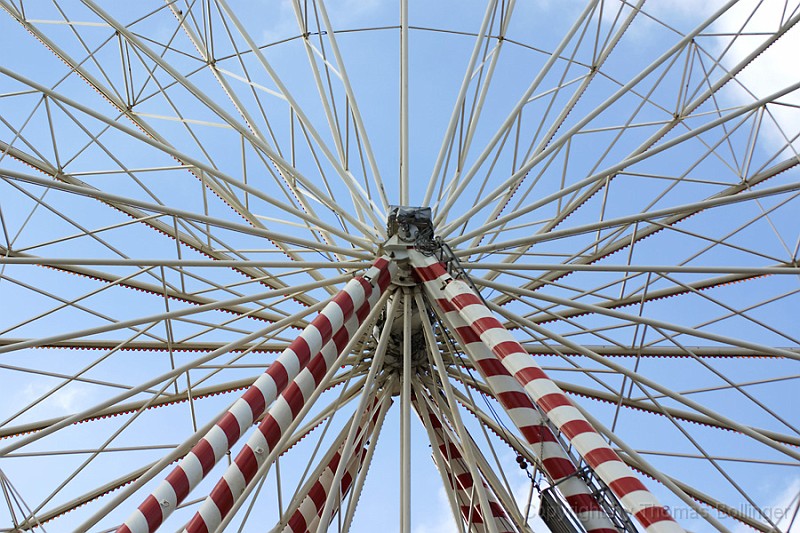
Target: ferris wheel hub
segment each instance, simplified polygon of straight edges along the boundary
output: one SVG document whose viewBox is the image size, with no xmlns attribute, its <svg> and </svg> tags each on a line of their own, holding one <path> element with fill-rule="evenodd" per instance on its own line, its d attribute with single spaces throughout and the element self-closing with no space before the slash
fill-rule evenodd
<svg viewBox="0 0 800 533">
<path fill-rule="evenodd" d="M 387 224 L 387 234 L 390 238 L 397 235 L 399 241 L 407 243 L 414 243 L 421 238 L 433 239 L 433 225 L 431 207 L 390 206 Z"/>
</svg>

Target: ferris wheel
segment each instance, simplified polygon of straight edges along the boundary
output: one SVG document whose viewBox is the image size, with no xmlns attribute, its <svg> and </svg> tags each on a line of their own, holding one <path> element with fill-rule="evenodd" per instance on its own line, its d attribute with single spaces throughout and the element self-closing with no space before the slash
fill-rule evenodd
<svg viewBox="0 0 800 533">
<path fill-rule="evenodd" d="M 786 1 L 671 2 L 638 0 L 437 2 L 167 0 L 142 2 L 0 0 L 0 386 L 0 531 L 368 531 L 553 532 L 796 531 L 800 522 L 799 312 L 800 308 L 800 79 L 795 68 L 800 4 Z"/>
</svg>

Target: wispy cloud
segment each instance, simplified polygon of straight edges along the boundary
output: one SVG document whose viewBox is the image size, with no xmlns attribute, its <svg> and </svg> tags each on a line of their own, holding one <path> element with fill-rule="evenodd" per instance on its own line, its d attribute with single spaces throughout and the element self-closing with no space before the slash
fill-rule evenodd
<svg viewBox="0 0 800 533">
<path fill-rule="evenodd" d="M 800 478 L 796 478 L 791 481 L 787 487 L 776 496 L 771 505 L 767 506 L 765 510 L 775 523 L 776 526 L 781 530 L 788 533 L 800 533 L 800 516 L 797 516 L 798 508 L 800 504 Z"/>
<path fill-rule="evenodd" d="M 40 401 L 26 413 L 17 418 L 15 422 L 21 422 L 73 413 L 90 404 L 93 392 L 90 386 L 84 384 L 72 383 Z M 22 409 L 26 409 L 29 405 L 38 400 L 49 392 L 53 387 L 53 382 L 35 381 L 25 385 L 11 402 L 6 403 L 1 416 L 6 417 Z"/>
<path fill-rule="evenodd" d="M 413 529 L 413 533 L 459 533 L 451 511 L 451 507 L 444 488 L 440 487 L 437 496 L 437 507 L 440 511 L 433 515 L 431 515 L 429 519 L 415 525 Z"/>
<path fill-rule="evenodd" d="M 741 103 L 750 102 L 755 98 L 764 98 L 798 81 L 795 65 L 797 52 L 800 47 L 800 28 L 794 27 L 787 32 L 741 72 L 736 78 L 743 84 L 731 91 L 734 99 Z M 732 32 L 745 31 L 757 34 L 763 32 L 770 33 L 777 30 L 787 15 L 797 8 L 797 2 L 790 2 L 789 6 L 782 0 L 765 0 L 756 12 L 750 17 L 755 1 L 747 0 L 739 3 L 732 8 L 730 15 L 723 18 L 715 30 L 722 32 Z M 770 116 L 765 117 L 766 125 L 763 138 L 766 142 L 765 148 L 772 151 L 782 148 L 787 142 L 785 135 L 791 137 L 800 130 L 800 114 L 797 109 L 787 106 L 770 106 L 769 110 Z M 764 35 L 736 39 L 733 43 L 725 63 L 729 68 L 746 58 L 764 39 Z M 795 92 L 780 98 L 781 103 L 800 106 L 800 93 Z M 728 44 L 728 40 L 720 37 L 719 44 L 720 49 Z"/>
<path fill-rule="evenodd" d="M 727 68 L 732 68 L 741 62 L 786 20 L 798 7 L 798 1 L 772 0 L 741 0 L 713 23 L 710 29 L 719 36 L 713 38 L 711 53 L 721 54 L 724 50 L 722 64 Z M 796 52 L 800 47 L 800 28 L 796 27 L 791 29 L 752 62 L 736 76 L 737 82 L 730 83 L 717 95 L 725 105 L 742 105 L 753 102 L 754 98 L 764 98 L 798 81 L 795 68 L 790 67 L 796 63 Z M 784 147 L 788 138 L 800 131 L 800 112 L 791 106 L 800 104 L 800 94 L 794 93 L 783 97 L 778 101 L 789 106 L 769 106 L 769 114 L 764 117 L 761 132 L 761 148 L 771 153 Z M 699 22 L 711 15 L 724 4 L 721 0 L 698 2 L 691 0 L 662 0 L 647 7 L 656 17 L 677 18 Z M 749 34 L 732 39 L 732 35 L 739 34 Z"/>
</svg>

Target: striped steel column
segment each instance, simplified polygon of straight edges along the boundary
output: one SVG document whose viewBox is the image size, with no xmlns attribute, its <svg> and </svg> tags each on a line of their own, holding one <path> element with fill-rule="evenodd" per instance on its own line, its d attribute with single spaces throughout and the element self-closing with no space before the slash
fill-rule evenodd
<svg viewBox="0 0 800 533">
<path fill-rule="evenodd" d="M 540 458 L 543 467 L 564 497 L 588 533 L 614 533 L 618 531 L 599 504 L 584 480 L 577 475 L 577 468 L 545 421 L 537 407 L 522 387 L 468 325 L 445 297 L 441 282 L 447 274 L 445 267 L 432 257 L 423 256 L 416 261 L 427 266 L 416 268 L 416 274 L 422 280 L 426 290 L 442 311 L 442 316 L 450 331 L 454 333 L 474 365 L 511 419 L 530 445 L 531 450 Z"/>
<path fill-rule="evenodd" d="M 317 531 L 320 517 L 331 489 L 335 473 L 342 458 L 341 455 L 344 444 L 345 432 L 340 440 L 339 447 L 302 500 L 292 512 L 286 526 L 282 529 L 282 533 L 312 533 Z M 368 437 L 373 433 L 375 425 L 379 417 L 381 409 L 376 409 L 378 402 L 377 397 L 372 408 L 365 412 L 360 422 L 358 436 L 350 456 L 347 460 L 345 471 L 340 484 L 340 493 L 343 499 L 349 491 L 358 472 L 363 465 L 363 461 L 367 450 L 364 445 Z M 392 402 L 387 394 L 383 401 Z M 336 507 L 332 516 L 338 511 Z"/>
<path fill-rule="evenodd" d="M 479 533 L 485 533 L 489 530 L 485 523 L 485 514 L 481 508 L 473 489 L 474 480 L 472 475 L 464 463 L 464 459 L 459 445 L 451 431 L 444 427 L 439 417 L 426 408 L 420 408 L 419 402 L 415 401 L 415 408 L 420 417 L 427 417 L 431 429 L 435 437 L 434 447 L 432 453 L 437 453 L 447 469 L 445 474 L 455 495 L 462 517 L 470 532 Z M 489 499 L 490 517 L 498 533 L 515 533 L 515 529 L 493 492 L 482 479 L 478 480 L 485 488 Z"/>
<path fill-rule="evenodd" d="M 409 256 L 419 278 L 430 295 L 442 308 L 443 313 L 456 312 L 470 329 L 461 331 L 470 340 L 478 338 L 508 373 L 513 376 L 546 417 L 554 423 L 561 433 L 567 437 L 584 460 L 615 494 L 625 509 L 638 520 L 648 533 L 671 533 L 683 531 L 665 509 L 573 405 L 567 397 L 493 315 L 480 298 L 468 284 L 449 275 L 444 265 L 415 251 L 410 251 Z M 488 369 L 493 367 L 483 364 Z"/>
<path fill-rule="evenodd" d="M 368 298 L 332 337 L 332 342 L 328 342 L 322 349 L 281 393 L 257 428 L 188 524 L 185 531 L 189 533 L 200 533 L 208 531 L 215 531 L 231 510 L 236 500 L 244 491 L 254 478 L 257 472 L 320 383 L 332 364 L 341 353 L 380 297 L 383 291 L 372 291 Z"/>
<path fill-rule="evenodd" d="M 117 533 L 153 533 L 230 449 L 250 426 L 263 415 L 266 410 L 309 363 L 334 337 L 346 332 L 345 322 L 369 300 L 375 301 L 389 286 L 395 266 L 387 257 L 380 257 L 366 273 L 351 280 L 323 309 L 320 313 L 237 401 L 223 414 L 215 425 L 192 449 L 178 465 L 117 530 Z M 254 453 L 249 460 L 253 465 L 256 461 Z M 242 469 L 252 468 L 252 464 Z"/>
</svg>

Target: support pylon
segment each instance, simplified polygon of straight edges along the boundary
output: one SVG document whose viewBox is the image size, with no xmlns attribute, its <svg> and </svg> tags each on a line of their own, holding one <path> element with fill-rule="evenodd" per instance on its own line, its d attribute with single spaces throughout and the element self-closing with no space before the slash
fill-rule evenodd
<svg viewBox="0 0 800 533">
<path fill-rule="evenodd" d="M 422 280 L 429 298 L 435 303 L 441 317 L 447 327 L 456 337 L 459 343 L 494 395 L 528 443 L 534 454 L 538 456 L 545 471 L 562 494 L 581 523 L 588 533 L 613 533 L 618 531 L 586 483 L 578 474 L 578 468 L 562 446 L 537 407 L 525 391 L 487 346 L 449 302 L 438 279 L 447 271 L 434 257 L 420 256 L 415 258 L 415 265 L 425 264 L 424 268 L 416 266 L 415 271 Z"/>
<path fill-rule="evenodd" d="M 414 272 L 430 297 L 437 305 L 443 315 L 449 312 L 456 312 L 469 329 L 462 329 L 462 334 L 470 340 L 479 339 L 494 356 L 494 361 L 500 364 L 522 387 L 544 414 L 572 444 L 585 462 L 610 489 L 628 513 L 635 517 L 648 533 L 675 533 L 683 531 L 666 510 L 603 439 L 560 389 L 539 367 L 534 360 L 493 315 L 481 298 L 467 283 L 452 276 L 445 265 L 432 256 L 427 256 L 410 248 L 407 253 Z M 490 369 L 491 363 L 482 365 Z"/>
<path fill-rule="evenodd" d="M 476 481 L 464 463 L 465 459 L 461 448 L 472 443 L 459 443 L 454 435 L 444 424 L 440 417 L 425 405 L 424 401 L 417 399 L 414 403 L 415 409 L 425 425 L 429 428 L 432 435 L 432 454 L 436 455 L 434 462 L 446 469 L 443 476 L 447 481 L 449 488 L 453 493 L 464 524 L 471 533 L 486 533 L 492 529 L 500 533 L 516 533 L 517 529 L 512 524 L 498 500 L 482 478 Z M 488 496 L 489 512 L 484 511 L 476 495 L 475 482 L 481 483 Z M 493 521 L 493 528 L 487 527 L 487 520 Z"/>
<path fill-rule="evenodd" d="M 311 478 L 311 482 L 301 493 L 295 504 L 287 510 L 288 521 L 280 533 L 312 533 L 317 531 L 325 503 L 331 493 L 335 473 L 341 461 L 346 461 L 345 473 L 339 484 L 339 497 L 335 502 L 334 516 L 349 491 L 358 472 L 362 467 L 367 450 L 365 444 L 372 434 L 379 419 L 391 402 L 389 395 L 384 393 L 382 399 L 376 396 L 370 408 L 362 414 L 359 424 L 357 439 L 351 454 L 347 457 L 342 456 L 347 431 L 343 431 L 334 444 L 336 450 L 329 458 L 325 457 Z"/>
<path fill-rule="evenodd" d="M 314 365 L 310 370 L 310 379 L 325 375 L 331 354 L 344 348 L 350 334 L 346 326 L 348 319 L 363 312 L 363 305 L 372 306 L 389 286 L 395 265 L 381 256 L 365 274 L 354 278 L 326 305 L 320 313 L 237 401 L 219 419 L 213 428 L 199 441 L 179 464 L 118 529 L 116 533 L 153 533 L 251 426 L 281 394 L 285 400 L 288 412 L 292 413 L 298 401 L 302 404 L 303 396 L 301 387 L 286 389 L 313 360 Z M 236 468 L 240 471 L 222 479 L 209 497 L 215 505 L 223 505 L 224 491 L 223 484 L 243 492 L 248 476 L 252 479 L 259 466 L 258 457 L 267 455 L 255 451 L 280 438 L 280 431 L 275 431 L 274 420 L 266 418 L 229 469 Z M 202 520 L 212 532 L 222 517 L 205 515 Z M 328 344 L 334 346 L 333 350 L 322 350 Z M 237 496 L 229 491 L 232 500 Z"/>
</svg>

